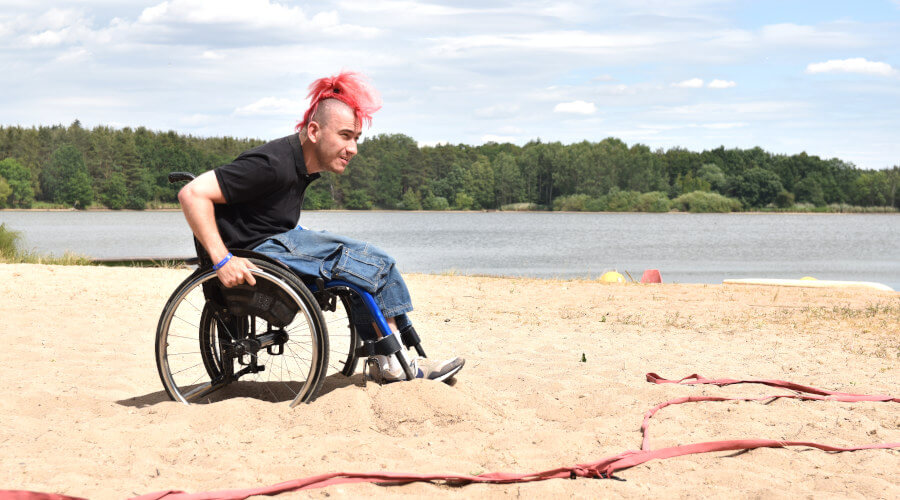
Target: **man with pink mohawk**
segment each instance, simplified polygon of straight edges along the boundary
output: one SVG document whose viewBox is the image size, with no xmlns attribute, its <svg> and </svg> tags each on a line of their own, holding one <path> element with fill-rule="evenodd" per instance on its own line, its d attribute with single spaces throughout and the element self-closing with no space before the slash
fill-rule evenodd
<svg viewBox="0 0 900 500">
<path fill-rule="evenodd" d="M 200 175 L 181 190 L 178 197 L 186 218 L 196 237 L 210 255 L 220 281 L 228 288 L 244 283 L 255 285 L 250 261 L 230 254 L 227 248 L 247 248 L 280 260 L 299 274 L 347 281 L 370 292 L 394 333 L 413 328 L 406 314 L 413 309 L 408 290 L 392 258 L 381 250 L 367 243 L 322 231 L 307 230 L 298 225 L 305 188 L 323 172 L 342 173 L 357 151 L 357 144 L 364 123 L 370 126 L 373 113 L 381 108 L 381 97 L 362 75 L 352 72 L 343 72 L 334 76 L 317 80 L 310 85 L 310 105 L 295 133 L 247 151 L 230 163 Z M 423 358 L 409 359 L 412 371 L 421 378 L 443 381 L 452 377 L 463 367 L 464 359 L 457 357 L 437 362 Z M 373 360 L 384 381 L 406 380 L 406 373 L 393 357 L 377 356 Z"/>
</svg>

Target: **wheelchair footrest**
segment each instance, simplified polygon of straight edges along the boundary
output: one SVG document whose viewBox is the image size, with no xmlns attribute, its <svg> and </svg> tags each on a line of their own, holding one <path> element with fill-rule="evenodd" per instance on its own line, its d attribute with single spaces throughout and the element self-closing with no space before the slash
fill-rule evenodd
<svg viewBox="0 0 900 500">
<path fill-rule="evenodd" d="M 363 341 L 362 345 L 357 348 L 356 353 L 358 357 L 369 357 L 375 355 L 381 355 L 390 356 L 395 354 L 403 348 L 395 335 L 388 335 L 376 341 L 368 340 Z"/>
</svg>

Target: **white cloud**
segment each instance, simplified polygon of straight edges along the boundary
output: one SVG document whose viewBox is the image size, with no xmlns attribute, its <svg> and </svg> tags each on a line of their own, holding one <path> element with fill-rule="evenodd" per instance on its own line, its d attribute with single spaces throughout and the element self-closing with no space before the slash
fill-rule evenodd
<svg viewBox="0 0 900 500">
<path fill-rule="evenodd" d="M 676 83 L 671 84 L 673 87 L 688 88 L 701 88 L 705 82 L 699 78 L 693 78 Z"/>
<path fill-rule="evenodd" d="M 54 31 L 48 30 L 37 34 L 28 36 L 28 43 L 33 46 L 54 46 L 59 45 L 63 41 L 65 33 L 64 31 Z"/>
<path fill-rule="evenodd" d="M 308 18 L 299 7 L 288 7 L 265 0 L 169 0 L 144 9 L 138 19 L 138 23 L 172 23 L 211 24 L 238 23 L 256 26 L 281 26 L 293 24 L 305 24 Z"/>
<path fill-rule="evenodd" d="M 709 83 L 707 87 L 714 89 L 723 89 L 732 88 L 736 86 L 736 82 L 717 79 L 715 79 Z"/>
<path fill-rule="evenodd" d="M 554 112 L 563 113 L 567 113 L 589 115 L 596 113 L 596 107 L 594 103 L 581 100 L 559 103 L 554 108 Z"/>
<path fill-rule="evenodd" d="M 851 58 L 842 60 L 831 60 L 821 63 L 812 63 L 807 66 L 806 72 L 810 74 L 823 73 L 852 73 L 883 76 L 889 76 L 898 72 L 888 64 L 883 62 L 879 62 L 869 61 L 864 58 Z"/>
<path fill-rule="evenodd" d="M 343 1 L 339 2 L 340 7 L 346 10 L 350 10 L 358 12 L 375 13 L 385 12 L 397 15 L 430 16 L 437 16 L 458 15 L 476 12 L 474 9 L 463 9 L 413 1 L 381 0 L 368 0 L 364 2 Z"/>
<path fill-rule="evenodd" d="M 226 57 L 220 52 L 209 50 L 207 50 L 202 53 L 201 57 L 204 59 L 213 60 L 221 60 Z"/>
<path fill-rule="evenodd" d="M 264 97 L 250 104 L 236 108 L 233 114 L 244 116 L 269 115 L 283 115 L 298 116 L 305 111 L 305 102 L 286 98 Z"/>
<path fill-rule="evenodd" d="M 291 7 L 267 0 L 168 0 L 144 9 L 136 22 L 145 25 L 171 25 L 186 24 L 209 25 L 235 25 L 243 28 L 291 30 L 298 34 L 310 31 L 335 34 L 352 34 L 369 37 L 377 35 L 380 31 L 374 28 L 342 24 L 336 11 L 321 12 L 310 18 L 300 7 Z"/>
</svg>

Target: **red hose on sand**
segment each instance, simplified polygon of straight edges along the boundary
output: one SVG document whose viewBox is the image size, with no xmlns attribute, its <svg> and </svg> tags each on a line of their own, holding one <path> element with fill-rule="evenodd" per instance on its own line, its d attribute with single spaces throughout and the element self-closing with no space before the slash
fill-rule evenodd
<svg viewBox="0 0 900 500">
<path fill-rule="evenodd" d="M 754 380 L 708 379 L 696 374 L 677 380 L 665 379 L 654 373 L 647 373 L 648 382 L 659 384 L 673 383 L 686 385 L 707 384 L 722 386 L 737 384 L 760 384 L 792 390 L 797 393 L 750 398 L 702 396 L 683 397 L 667 401 L 652 408 L 645 415 L 641 429 L 643 438 L 640 450 L 628 451 L 591 463 L 562 467 L 541 472 L 526 474 L 495 472 L 475 476 L 456 474 L 425 474 L 382 472 L 368 473 L 342 472 L 318 475 L 257 488 L 195 493 L 191 494 L 178 491 L 162 491 L 139 496 L 132 500 L 210 500 L 215 499 L 240 500 L 256 495 L 275 495 L 284 492 L 320 488 L 332 485 L 365 482 L 384 484 L 403 484 L 413 482 L 440 482 L 460 486 L 472 483 L 490 483 L 501 484 L 540 481 L 557 478 L 609 478 L 616 472 L 653 460 L 709 452 L 804 446 L 832 452 L 900 448 L 900 443 L 884 443 L 845 447 L 838 447 L 806 441 L 782 441 L 762 439 L 744 439 L 704 442 L 650 450 L 648 431 L 650 420 L 655 413 L 668 406 L 686 403 L 713 401 L 755 401 L 781 398 L 849 402 L 900 402 L 900 398 L 884 395 L 864 395 L 824 390 L 779 380 Z M 29 492 L 0 491 L 0 500 L 77 500 L 72 497 Z"/>
</svg>

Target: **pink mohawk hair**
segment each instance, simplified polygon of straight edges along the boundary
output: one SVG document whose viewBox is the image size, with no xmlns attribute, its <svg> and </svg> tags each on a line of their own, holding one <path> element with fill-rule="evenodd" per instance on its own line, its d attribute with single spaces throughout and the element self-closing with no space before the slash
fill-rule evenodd
<svg viewBox="0 0 900 500">
<path fill-rule="evenodd" d="M 304 127 L 309 124 L 317 109 L 319 103 L 323 100 L 333 98 L 342 101 L 353 109 L 359 123 L 371 126 L 372 120 L 372 115 L 382 107 L 382 99 L 378 92 L 362 74 L 355 72 L 343 71 L 336 75 L 315 80 L 309 87 L 310 106 L 303 116 L 303 120 L 296 125 L 295 130 L 299 132 Z"/>
</svg>

